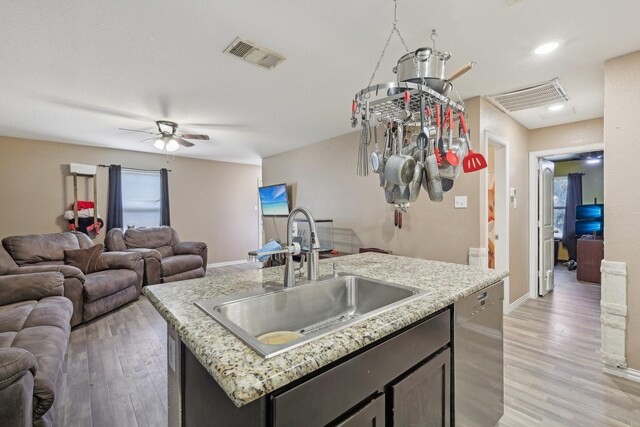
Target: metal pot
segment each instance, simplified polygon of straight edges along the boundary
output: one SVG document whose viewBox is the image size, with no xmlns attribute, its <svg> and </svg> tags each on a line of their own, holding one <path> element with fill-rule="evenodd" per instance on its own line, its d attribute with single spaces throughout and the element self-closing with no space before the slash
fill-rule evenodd
<svg viewBox="0 0 640 427">
<path fill-rule="evenodd" d="M 451 89 L 451 84 L 446 80 L 445 71 L 445 65 L 450 56 L 449 52 L 440 52 L 428 47 L 424 47 L 417 50 L 413 53 L 406 54 L 399 59 L 397 64 L 393 71 L 397 76 L 398 82 L 407 82 L 420 83 L 424 77 L 426 85 L 430 87 L 441 94 L 448 93 Z M 414 60 L 414 54 L 417 62 L 417 69 Z"/>
</svg>

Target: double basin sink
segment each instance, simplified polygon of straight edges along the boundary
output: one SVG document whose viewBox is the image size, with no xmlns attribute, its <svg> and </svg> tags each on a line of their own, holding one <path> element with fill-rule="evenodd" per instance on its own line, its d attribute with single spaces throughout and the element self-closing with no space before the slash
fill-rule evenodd
<svg viewBox="0 0 640 427">
<path fill-rule="evenodd" d="M 197 306 L 217 321 L 262 356 L 268 358 L 287 351 L 313 340 L 345 328 L 355 323 L 406 303 L 418 297 L 422 291 L 409 287 L 354 275 L 347 275 L 288 288 L 272 289 L 265 288 L 209 300 L 196 302 Z"/>
</svg>

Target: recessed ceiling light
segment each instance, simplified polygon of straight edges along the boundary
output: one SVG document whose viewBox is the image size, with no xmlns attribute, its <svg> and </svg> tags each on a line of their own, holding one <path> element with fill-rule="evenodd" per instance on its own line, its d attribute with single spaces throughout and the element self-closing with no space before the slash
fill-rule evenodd
<svg viewBox="0 0 640 427">
<path fill-rule="evenodd" d="M 563 104 L 557 104 L 549 107 L 548 108 L 549 111 L 557 111 L 561 110 L 566 106 Z"/>
<path fill-rule="evenodd" d="M 559 47 L 559 43 L 555 42 L 550 42 L 552 43 L 548 43 L 538 46 L 534 51 L 536 54 L 541 55 L 547 54 L 555 50 Z"/>
</svg>

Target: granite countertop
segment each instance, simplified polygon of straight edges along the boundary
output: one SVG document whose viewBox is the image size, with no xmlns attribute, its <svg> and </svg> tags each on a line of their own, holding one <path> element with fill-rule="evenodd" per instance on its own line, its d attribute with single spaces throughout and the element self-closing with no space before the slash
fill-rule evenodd
<svg viewBox="0 0 640 427">
<path fill-rule="evenodd" d="M 421 297 L 406 304 L 365 320 L 269 359 L 264 359 L 196 306 L 194 302 L 263 287 L 264 283 L 283 282 L 283 267 L 279 267 L 150 286 L 144 287 L 143 292 L 181 339 L 237 406 L 242 406 L 267 394 L 402 328 L 418 321 L 466 296 L 484 288 L 506 277 L 508 273 L 463 265 L 374 253 L 366 253 L 319 261 L 319 276 L 331 277 L 331 265 L 335 260 L 339 272 L 353 274 L 418 288 L 425 290 Z"/>
</svg>

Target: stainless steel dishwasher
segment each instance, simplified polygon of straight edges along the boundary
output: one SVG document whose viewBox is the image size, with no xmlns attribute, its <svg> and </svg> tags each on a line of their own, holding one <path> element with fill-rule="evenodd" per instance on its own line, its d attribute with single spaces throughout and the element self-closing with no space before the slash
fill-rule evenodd
<svg viewBox="0 0 640 427">
<path fill-rule="evenodd" d="M 494 427 L 503 415 L 504 402 L 503 333 L 503 314 L 504 286 L 502 281 L 467 297 L 454 304 L 454 339 L 453 343 L 454 359 L 454 422 L 457 427 Z"/>
</svg>

